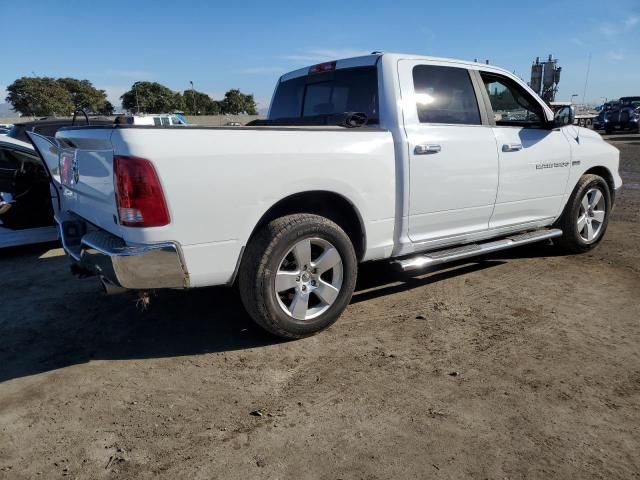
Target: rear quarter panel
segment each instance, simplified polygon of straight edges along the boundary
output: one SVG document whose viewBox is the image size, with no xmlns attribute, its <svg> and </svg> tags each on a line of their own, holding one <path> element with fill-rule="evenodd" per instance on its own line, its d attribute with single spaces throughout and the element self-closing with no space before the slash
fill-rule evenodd
<svg viewBox="0 0 640 480">
<path fill-rule="evenodd" d="M 366 233 L 367 249 L 365 259 L 381 258 L 390 254 L 393 243 L 393 228 L 395 205 L 395 166 L 393 140 L 390 133 L 382 130 L 348 129 L 197 128 L 155 129 L 151 128 L 122 128 L 114 131 L 111 141 L 116 154 L 138 156 L 150 160 L 156 168 L 165 193 L 172 222 L 166 227 L 143 229 L 121 227 L 126 241 L 143 243 L 170 240 L 178 242 L 182 247 L 193 286 L 227 283 L 233 274 L 241 251 L 259 220 L 269 208 L 282 199 L 297 193 L 316 190 L 330 191 L 343 196 L 353 204 L 361 216 Z"/>
</svg>

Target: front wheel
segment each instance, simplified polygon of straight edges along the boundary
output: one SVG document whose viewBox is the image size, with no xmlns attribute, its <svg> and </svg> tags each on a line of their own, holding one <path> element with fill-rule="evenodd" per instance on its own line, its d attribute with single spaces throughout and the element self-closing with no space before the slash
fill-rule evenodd
<svg viewBox="0 0 640 480">
<path fill-rule="evenodd" d="M 284 338 L 299 338 L 311 335 L 329 326 L 336 321 L 348 304 L 354 291 L 357 273 L 357 259 L 352 243 L 344 231 L 335 223 L 324 217 L 308 214 L 296 214 L 275 219 L 263 227 L 248 244 L 239 274 L 239 285 L 242 302 L 253 320 L 267 331 Z"/>
<path fill-rule="evenodd" d="M 562 229 L 563 235 L 557 242 L 565 250 L 572 253 L 581 253 L 593 249 L 602 239 L 607 228 L 609 215 L 611 208 L 611 198 L 608 185 L 604 179 L 597 175 L 590 174 L 582 176 L 568 201 L 562 216 L 558 222 L 558 226 Z"/>
</svg>

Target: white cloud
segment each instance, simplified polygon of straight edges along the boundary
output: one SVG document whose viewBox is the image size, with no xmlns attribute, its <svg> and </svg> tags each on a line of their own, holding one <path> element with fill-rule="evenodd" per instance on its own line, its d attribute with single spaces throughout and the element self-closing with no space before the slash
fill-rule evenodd
<svg viewBox="0 0 640 480">
<path fill-rule="evenodd" d="M 631 29 L 640 23 L 640 16 L 636 15 L 629 15 L 625 20 L 624 24 L 627 29 Z"/>
<path fill-rule="evenodd" d="M 624 53 L 618 50 L 614 51 L 610 51 L 607 53 L 607 57 L 613 60 L 619 61 L 617 60 L 623 60 L 625 57 Z"/>
<path fill-rule="evenodd" d="M 616 25 L 609 23 L 602 23 L 604 24 L 600 24 L 597 28 L 597 31 L 601 34 L 606 37 L 612 37 L 619 33 L 619 29 Z"/>
<path fill-rule="evenodd" d="M 354 49 L 310 49 L 293 54 L 283 55 L 281 58 L 292 61 L 299 62 L 318 62 L 335 60 L 345 58 L 361 56 L 370 54 L 370 51 Z"/>
<path fill-rule="evenodd" d="M 631 14 L 627 16 L 624 20 L 614 23 L 609 22 L 605 22 L 600 24 L 596 27 L 596 31 L 602 35 L 608 38 L 612 38 L 622 33 L 628 32 L 636 27 L 636 25 L 640 24 L 640 15 Z"/>
</svg>

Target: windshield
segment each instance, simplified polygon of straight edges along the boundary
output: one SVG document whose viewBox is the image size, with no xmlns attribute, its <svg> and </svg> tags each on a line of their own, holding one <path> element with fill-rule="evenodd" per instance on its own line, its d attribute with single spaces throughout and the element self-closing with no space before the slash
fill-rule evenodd
<svg viewBox="0 0 640 480">
<path fill-rule="evenodd" d="M 336 114 L 348 112 L 361 112 L 367 114 L 368 124 L 378 123 L 378 97 L 377 70 L 375 66 L 368 66 L 331 71 L 299 77 L 279 83 L 272 103 L 269 116 L 270 120 L 285 118 L 305 117 L 328 114 Z"/>
</svg>

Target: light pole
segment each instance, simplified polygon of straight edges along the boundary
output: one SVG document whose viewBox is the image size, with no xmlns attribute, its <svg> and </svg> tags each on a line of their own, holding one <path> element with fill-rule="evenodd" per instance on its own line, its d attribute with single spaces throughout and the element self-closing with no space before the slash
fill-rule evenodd
<svg viewBox="0 0 640 480">
<path fill-rule="evenodd" d="M 197 114 L 196 103 L 196 99 L 194 85 L 193 81 L 190 81 L 192 91 L 193 99 L 193 114 L 195 115 Z"/>
</svg>

